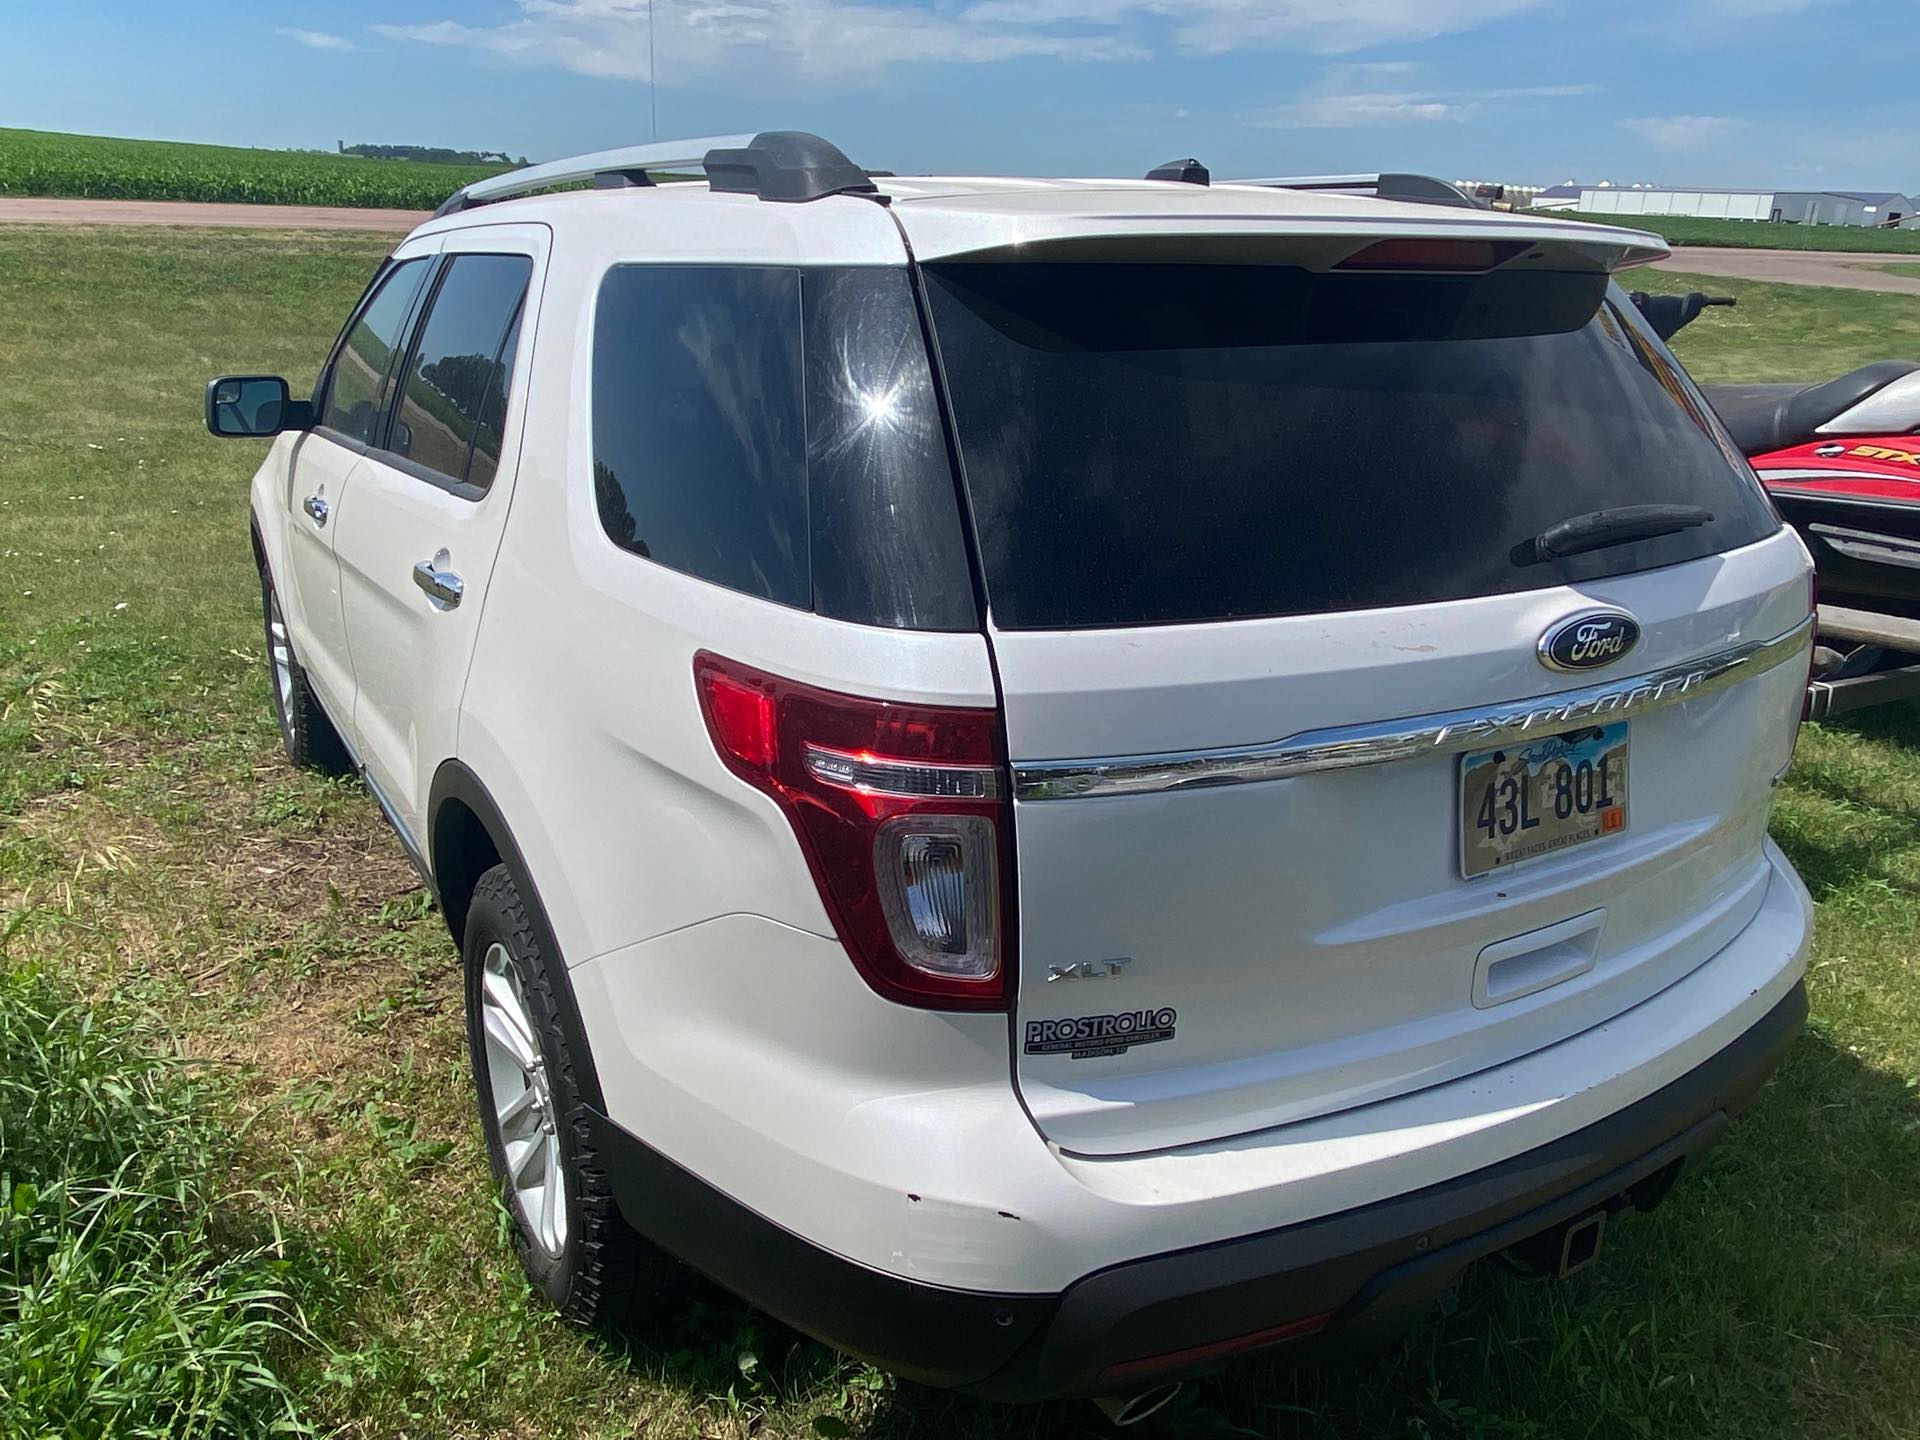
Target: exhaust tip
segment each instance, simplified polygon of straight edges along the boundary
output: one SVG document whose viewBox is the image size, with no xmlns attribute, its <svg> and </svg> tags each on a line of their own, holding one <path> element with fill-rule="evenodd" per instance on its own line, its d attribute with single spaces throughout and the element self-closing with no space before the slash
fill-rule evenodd
<svg viewBox="0 0 1920 1440">
<path fill-rule="evenodd" d="M 1144 1421 L 1167 1405 L 1181 1389 L 1181 1382 L 1175 1381 L 1124 1395 L 1095 1397 L 1094 1403 L 1115 1427 L 1128 1427 Z"/>
</svg>

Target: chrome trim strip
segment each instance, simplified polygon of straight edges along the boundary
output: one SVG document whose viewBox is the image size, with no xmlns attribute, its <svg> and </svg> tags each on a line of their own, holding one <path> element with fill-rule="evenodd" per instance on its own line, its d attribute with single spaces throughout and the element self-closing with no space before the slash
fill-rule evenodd
<svg viewBox="0 0 1920 1440">
<path fill-rule="evenodd" d="M 1017 762 L 1013 766 L 1015 796 L 1025 802 L 1101 796 L 1134 795 L 1276 780 L 1314 773 L 1372 765 L 1421 755 L 1455 754 L 1566 727 L 1601 716 L 1612 719 L 1638 716 L 1716 691 L 1804 655 L 1812 639 L 1811 617 L 1781 635 L 1764 641 L 1748 642 L 1663 670 L 1540 697 L 1442 713 L 1311 731 L 1254 746 L 1124 757 Z"/>
<path fill-rule="evenodd" d="M 855 792 L 914 798 L 977 800 L 998 798 L 1000 791 L 997 769 L 994 765 L 909 761 L 858 754 L 809 743 L 804 745 L 804 760 L 810 774 L 823 783 Z"/>
</svg>

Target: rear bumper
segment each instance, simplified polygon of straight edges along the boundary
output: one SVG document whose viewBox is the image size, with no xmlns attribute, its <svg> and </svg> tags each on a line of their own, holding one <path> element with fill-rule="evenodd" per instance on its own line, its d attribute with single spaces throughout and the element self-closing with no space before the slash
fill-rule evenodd
<svg viewBox="0 0 1920 1440">
<path fill-rule="evenodd" d="M 1398 1329 L 1475 1259 L 1603 1207 L 1652 1203 L 1683 1162 L 1711 1144 L 1775 1068 L 1805 1020 L 1805 989 L 1798 981 L 1762 1018 L 1704 1062 L 1655 1091 L 1595 1123 L 1488 1167 L 1365 1206 L 1286 1227 L 1117 1264 L 1087 1275 L 1056 1294 L 998 1294 L 915 1282 L 834 1255 L 736 1203 L 601 1116 L 591 1117 L 623 1212 L 638 1229 L 729 1288 L 798 1329 L 910 1379 L 1013 1402 L 1124 1391 L 1217 1365 L 1223 1357 L 1278 1342 L 1311 1318 L 1324 1341 L 1357 1342 Z"/>
</svg>

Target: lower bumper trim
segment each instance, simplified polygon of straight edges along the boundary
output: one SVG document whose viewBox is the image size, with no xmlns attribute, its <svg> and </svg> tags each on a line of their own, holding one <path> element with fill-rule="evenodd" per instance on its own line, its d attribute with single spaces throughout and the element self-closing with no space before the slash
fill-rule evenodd
<svg viewBox="0 0 1920 1440">
<path fill-rule="evenodd" d="M 1274 1344 L 1363 1344 L 1391 1337 L 1433 1302 L 1471 1262 L 1599 1210 L 1652 1208 L 1684 1163 L 1714 1142 L 1777 1066 L 1805 1021 L 1805 987 L 1797 984 L 1771 1011 L 1719 1053 L 1660 1090 L 1588 1127 L 1491 1167 L 1361 1208 L 1274 1230 L 1115 1265 L 1078 1280 L 1058 1295 L 1008 1295 L 940 1287 L 887 1274 L 825 1251 L 722 1194 L 598 1114 L 591 1115 L 622 1211 L 637 1229 L 735 1293 L 805 1333 L 912 1380 L 1014 1402 L 1105 1394 L 1217 1367 L 1224 1358 Z"/>
</svg>

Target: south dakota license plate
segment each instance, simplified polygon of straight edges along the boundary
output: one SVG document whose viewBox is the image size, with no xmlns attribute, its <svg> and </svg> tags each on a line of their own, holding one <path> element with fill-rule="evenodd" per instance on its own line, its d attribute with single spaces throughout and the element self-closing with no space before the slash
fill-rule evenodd
<svg viewBox="0 0 1920 1440">
<path fill-rule="evenodd" d="M 1625 830 L 1628 820 L 1628 723 L 1618 722 L 1529 740 L 1461 757 L 1459 805 L 1461 871 L 1466 878 Z"/>
</svg>

